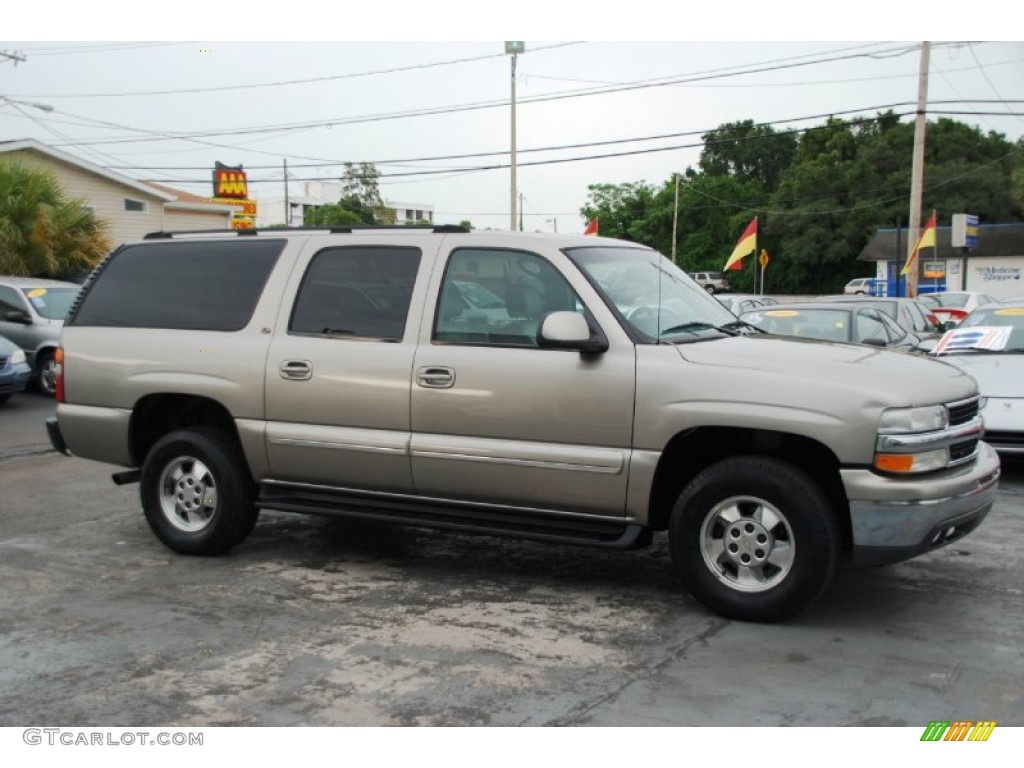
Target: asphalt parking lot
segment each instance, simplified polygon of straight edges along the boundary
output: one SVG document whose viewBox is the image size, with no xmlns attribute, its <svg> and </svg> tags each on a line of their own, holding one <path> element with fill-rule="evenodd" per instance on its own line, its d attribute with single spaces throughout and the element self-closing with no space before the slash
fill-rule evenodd
<svg viewBox="0 0 1024 768">
<path fill-rule="evenodd" d="M 646 550 L 622 553 L 366 525 L 266 512 L 248 541 L 222 558 L 189 558 L 169 552 L 152 536 L 138 506 L 138 487 L 110 483 L 111 467 L 50 452 L 41 423 L 54 404 L 32 393 L 15 396 L 0 412 L 0 726 L 577 725 L 673 725 L 926 726 L 930 720 L 996 720 L 1002 726 L 1024 726 L 1024 463 L 1005 466 L 998 503 L 980 529 L 943 550 L 891 567 L 843 572 L 821 602 L 795 620 L 781 625 L 743 624 L 708 614 L 685 592 L 671 570 L 664 537 Z"/>
</svg>

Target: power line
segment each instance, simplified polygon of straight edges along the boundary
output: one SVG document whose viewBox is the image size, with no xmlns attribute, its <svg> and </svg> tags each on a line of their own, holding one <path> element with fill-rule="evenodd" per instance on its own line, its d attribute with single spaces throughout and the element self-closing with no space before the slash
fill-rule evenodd
<svg viewBox="0 0 1024 768">
<path fill-rule="evenodd" d="M 703 135 L 718 130 L 713 127 L 689 131 L 570 144 L 521 149 L 516 150 L 520 154 L 550 152 L 575 149 Z M 494 151 L 408 158 L 365 161 L 378 166 L 396 166 L 404 164 L 472 159 L 508 155 L 508 149 Z M 839 115 L 884 110 L 910 105 L 910 101 L 816 114 L 793 118 L 786 118 L 758 123 L 753 127 L 768 127 L 781 124 L 833 117 Z M 110 166 L 111 170 L 134 169 L 157 170 L 208 170 L 208 165 L 196 166 Z M 985 104 L 990 103 L 1011 104 L 1024 104 L 1024 100 L 1004 101 L 963 99 L 934 101 L 933 104 Z M 292 163 L 291 168 L 321 168 L 346 165 L 346 160 L 318 163 Z M 1006 115 L 1005 111 L 996 113 L 976 111 L 929 110 L 929 114 L 991 115 Z M 251 170 L 274 169 L 280 168 L 278 164 L 256 165 L 251 164 L 246 167 Z M 877 116 L 843 122 L 847 124 L 879 120 Z M 913 111 L 895 113 L 883 117 L 901 117 L 913 113 Z M 799 130 L 777 132 L 773 135 L 803 132 Z M 746 139 L 730 139 L 727 141 L 740 141 Z M 763 138 L 757 135 L 749 139 Z"/>
<path fill-rule="evenodd" d="M 256 83 L 166 90 L 101 93 L 71 93 L 38 95 L 38 98 L 111 98 L 192 94 L 288 86 L 367 77 L 421 70 L 445 66 L 470 63 L 499 58 L 505 58 L 506 54 L 498 53 L 427 63 L 352 73 Z M 535 47 L 532 52 L 542 51 L 583 44 L 579 42 L 566 42 Z"/>
<path fill-rule="evenodd" d="M 540 166 L 623 157 L 701 147 L 716 143 L 734 143 L 760 140 L 767 137 L 758 135 L 738 138 L 723 139 L 718 142 L 699 142 L 621 151 L 617 152 L 520 162 L 520 166 Z M 379 179 L 391 179 L 415 176 L 429 176 L 453 173 L 468 173 L 507 169 L 511 166 L 507 163 L 491 164 L 466 167 L 427 169 L 405 172 L 379 173 Z M 891 112 L 872 117 L 857 118 L 853 120 L 840 121 L 838 125 L 853 125 L 902 117 L 916 113 L 916 109 L 898 113 Z M 755 124 L 751 127 L 764 127 L 783 122 L 792 122 L 856 112 L 864 110 L 838 112 Z M 805 133 L 832 127 L 827 125 L 792 129 L 774 132 L 771 137 Z M 568 145 L 567 148 L 582 148 L 605 145 L 609 142 L 595 142 L 590 144 Z M 307 177 L 297 176 L 289 178 L 296 181 L 323 181 L 322 177 Z M 716 129 L 706 129 L 684 133 L 679 136 L 708 134 Z M 283 179 L 274 177 L 254 182 L 280 183 Z M 181 183 L 205 183 L 206 180 L 180 179 Z M 552 151 L 558 148 L 530 149 L 523 152 Z M 254 170 L 261 170 L 275 166 L 249 166 Z M 496 153 L 481 153 L 479 157 L 506 154 Z M 989 114 L 974 112 L 955 112 L 952 114 Z M 165 168 L 143 168 L 134 170 L 168 170 Z M 885 109 L 900 105 L 888 104 L 877 109 Z M 371 165 L 386 165 L 390 162 L 372 162 Z M 938 113 L 929 110 L 929 114 L 949 114 L 946 110 Z M 648 139 L 625 139 L 617 141 L 642 141 Z M 326 167 L 322 166 L 294 165 L 291 167 Z M 205 167 L 196 167 L 191 170 L 205 170 Z M 331 163 L 327 165 L 342 165 L 345 163 Z M 172 170 L 189 170 L 188 168 L 176 168 Z"/>
<path fill-rule="evenodd" d="M 281 131 L 291 129 L 322 128 L 408 118 L 430 116 L 503 107 L 507 106 L 507 99 L 488 101 L 342 118 L 330 118 L 298 123 L 218 129 L 184 134 L 170 134 L 118 125 L 100 120 L 95 123 L 149 135 L 143 138 L 118 138 L 81 142 L 82 145 L 137 143 L 174 139 L 189 141 L 210 137 Z M 862 52 L 803 61 L 777 64 L 770 62 L 771 66 L 747 65 L 747 69 L 733 67 L 696 73 L 629 82 L 613 86 L 559 92 L 520 99 L 518 104 L 532 104 L 679 84 L 834 62 L 868 56 Z M 916 50 L 916 46 L 900 46 L 887 51 L 902 53 Z M 63 112 L 63 114 L 85 120 L 90 118 Z M 939 45 L 952 46 L 960 43 L 945 43 Z"/>
</svg>

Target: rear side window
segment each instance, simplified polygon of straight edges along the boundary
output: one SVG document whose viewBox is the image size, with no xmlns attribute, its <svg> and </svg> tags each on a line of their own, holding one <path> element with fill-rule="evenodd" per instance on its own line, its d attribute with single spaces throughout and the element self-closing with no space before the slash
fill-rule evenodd
<svg viewBox="0 0 1024 768">
<path fill-rule="evenodd" d="M 85 296 L 71 323 L 77 326 L 160 328 L 188 330 L 237 331 L 248 324 L 268 278 L 285 244 L 285 240 L 254 239 L 244 241 L 162 242 L 125 246 L 108 261 Z"/>
<path fill-rule="evenodd" d="M 297 296 L 289 327 L 290 333 L 397 342 L 403 337 L 421 255 L 419 249 L 408 247 L 356 247 L 325 248 L 314 256 Z"/>
</svg>

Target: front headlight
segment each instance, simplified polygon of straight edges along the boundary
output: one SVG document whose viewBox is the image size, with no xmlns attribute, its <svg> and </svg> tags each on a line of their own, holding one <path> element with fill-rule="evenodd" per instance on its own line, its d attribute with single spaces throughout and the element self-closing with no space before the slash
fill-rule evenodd
<svg viewBox="0 0 1024 768">
<path fill-rule="evenodd" d="M 9 359 L 11 365 L 24 364 L 26 361 L 26 356 L 24 351 L 20 349 L 16 349 L 12 354 Z"/>
<path fill-rule="evenodd" d="M 880 434 L 911 434 L 942 430 L 948 428 L 948 414 L 944 405 L 908 408 L 891 408 L 883 411 L 880 421 L 878 430 Z"/>
</svg>

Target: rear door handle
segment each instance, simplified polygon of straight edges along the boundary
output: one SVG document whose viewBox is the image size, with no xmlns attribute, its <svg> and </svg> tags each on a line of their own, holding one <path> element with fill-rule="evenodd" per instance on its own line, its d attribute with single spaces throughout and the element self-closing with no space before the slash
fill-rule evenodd
<svg viewBox="0 0 1024 768">
<path fill-rule="evenodd" d="M 307 380 L 312 377 L 313 369 L 311 361 L 305 360 L 284 360 L 279 367 L 279 373 L 282 378 L 292 380 Z"/>
<path fill-rule="evenodd" d="M 455 371 L 449 367 L 426 366 L 418 369 L 416 374 L 417 382 L 421 387 L 430 388 L 450 388 L 454 385 L 455 379 Z"/>
</svg>

